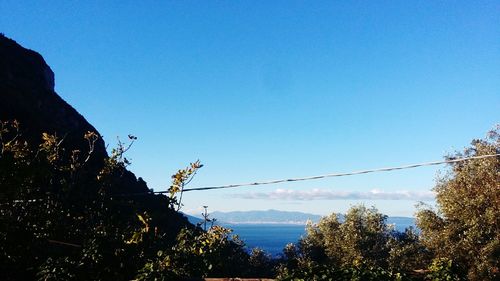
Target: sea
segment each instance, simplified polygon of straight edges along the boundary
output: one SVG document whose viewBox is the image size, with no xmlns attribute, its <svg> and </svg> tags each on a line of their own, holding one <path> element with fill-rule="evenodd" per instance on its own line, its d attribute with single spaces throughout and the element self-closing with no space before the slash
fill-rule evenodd
<svg viewBox="0 0 500 281">
<path fill-rule="evenodd" d="M 258 247 L 274 257 L 280 256 L 278 255 L 282 253 L 283 248 L 289 243 L 297 243 L 301 236 L 305 234 L 305 225 L 295 224 L 264 224 L 227 224 L 223 226 L 233 229 L 233 234 L 239 235 L 239 237 L 245 244 L 250 251 L 253 248 Z"/>
<path fill-rule="evenodd" d="M 238 235 L 241 240 L 243 240 L 249 251 L 253 248 L 257 247 L 265 251 L 273 257 L 279 257 L 284 247 L 289 243 L 297 243 L 301 236 L 305 235 L 305 225 L 299 224 L 248 224 L 223 224 L 224 227 L 232 228 L 234 234 Z M 405 223 L 399 223 L 395 224 L 395 230 L 399 231 L 403 231 L 410 226 L 415 226 L 410 222 Z"/>
</svg>

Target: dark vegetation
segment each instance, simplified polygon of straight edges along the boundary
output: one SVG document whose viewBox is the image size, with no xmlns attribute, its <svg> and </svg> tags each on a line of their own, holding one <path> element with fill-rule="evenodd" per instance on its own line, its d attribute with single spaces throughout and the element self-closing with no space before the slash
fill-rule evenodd
<svg viewBox="0 0 500 281">
<path fill-rule="evenodd" d="M 175 174 L 168 195 L 125 193 L 123 176 L 129 163 L 123 154 L 130 146 L 121 142 L 104 161 L 102 168 L 97 173 L 87 167 L 98 135 L 89 132 L 82 136 L 88 142 L 89 148 L 85 151 L 64 149 L 64 140 L 48 134 L 42 136 L 43 141 L 35 151 L 21 138 L 19 125 L 16 121 L 0 123 L 0 173 L 1 193 L 0 272 L 3 280 L 130 280 L 136 278 L 140 280 L 171 280 L 207 276 L 258 276 L 261 256 L 256 255 L 250 256 L 245 250 L 241 241 L 231 236 L 229 230 L 215 226 L 206 231 L 189 223 L 179 211 L 180 205 L 177 195 L 201 165 L 197 162 Z M 136 139 L 130 135 L 131 142 Z"/>
<path fill-rule="evenodd" d="M 350 209 L 341 222 L 336 214 L 322 218 L 318 224 L 307 225 L 307 234 L 296 244 L 287 244 L 280 259 L 271 259 L 263 250 L 255 249 L 249 252 L 242 242 L 228 230 L 217 225 L 206 230 L 192 224 L 180 213 L 182 190 L 202 166 L 198 161 L 172 175 L 172 183 L 166 195 L 152 194 L 144 181 L 127 170 L 129 163 L 124 155 L 136 138 L 130 135 L 127 142 L 120 142 L 108 155 L 101 137 L 90 124 L 54 92 L 53 74 L 40 55 L 23 48 L 10 39 L 0 35 L 0 121 L 0 133 L 0 280 L 178 280 L 208 277 L 275 277 L 282 280 L 498 280 L 500 253 L 500 157 L 471 160 L 452 164 L 447 173 L 439 178 L 435 189 L 437 196 L 437 210 L 421 205 L 417 213 L 418 234 L 413 228 L 399 234 L 386 223 L 387 217 L 373 208 L 357 206 Z M 496 128 L 484 140 L 475 140 L 464 152 L 448 157 L 460 157 L 500 153 L 500 129 Z"/>
</svg>

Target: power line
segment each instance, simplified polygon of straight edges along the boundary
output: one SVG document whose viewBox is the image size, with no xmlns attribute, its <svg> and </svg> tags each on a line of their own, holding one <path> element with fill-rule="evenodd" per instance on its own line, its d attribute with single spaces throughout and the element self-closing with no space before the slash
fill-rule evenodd
<svg viewBox="0 0 500 281">
<path fill-rule="evenodd" d="M 408 169 L 420 167 L 462 162 L 470 160 L 495 157 L 499 157 L 500 153 L 492 154 L 459 158 L 445 160 L 441 161 L 436 161 L 392 167 L 381 168 L 341 173 L 333 173 L 321 175 L 298 178 L 282 179 L 267 181 L 263 181 L 248 183 L 214 186 L 210 186 L 190 188 L 186 188 L 182 190 L 183 192 L 194 191 L 200 191 L 218 189 L 234 188 L 238 187 L 251 186 L 266 185 L 282 183 L 322 179 L 332 177 L 340 177 L 349 176 L 372 173 Z M 116 194 L 113 196 L 139 196 L 143 195 L 145 196 L 155 194 L 162 194 L 169 193 L 169 191 L 153 191 L 147 192 L 121 194 Z M 42 199 L 33 199 L 29 200 L 25 200 L 25 202 L 31 202 L 42 201 Z M 16 200 L 11 203 L 23 202 L 23 200 Z M 1 205 L 8 205 L 9 203 L 0 204 Z"/>
<path fill-rule="evenodd" d="M 356 171 L 344 173 L 333 173 L 321 175 L 298 178 L 282 179 L 266 181 L 262 181 L 249 183 L 235 184 L 215 186 L 198 187 L 192 188 L 187 188 L 183 190 L 184 192 L 193 191 L 198 191 L 218 189 L 234 188 L 238 187 L 249 186 L 268 185 L 289 182 L 294 182 L 301 181 L 314 180 L 333 177 L 339 177 L 356 175 L 380 172 L 384 172 L 398 170 L 408 169 L 420 167 L 427 166 L 439 165 L 444 164 L 461 162 L 469 160 L 477 159 L 481 159 L 500 156 L 500 153 L 494 154 L 452 159 L 440 161 L 427 162 L 407 165 L 401 166 L 381 168 L 365 170 Z M 168 191 L 153 192 L 156 193 L 167 193 Z"/>
</svg>

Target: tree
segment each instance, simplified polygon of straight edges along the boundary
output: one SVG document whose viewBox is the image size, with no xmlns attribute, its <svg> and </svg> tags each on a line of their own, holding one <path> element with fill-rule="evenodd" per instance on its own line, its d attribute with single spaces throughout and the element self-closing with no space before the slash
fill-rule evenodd
<svg viewBox="0 0 500 281">
<path fill-rule="evenodd" d="M 435 188 L 437 205 L 437 211 L 423 205 L 417 213 L 417 225 L 422 231 L 422 241 L 435 255 L 440 261 L 447 259 L 458 266 L 459 273 L 471 280 L 494 280 L 499 277 L 500 245 L 500 156 L 477 159 L 473 159 L 461 162 L 452 163 L 448 172 L 439 177 Z M 500 153 L 500 127 L 496 127 L 485 139 L 473 141 L 471 146 L 460 153 L 447 157 L 451 159 L 457 158 L 496 154 Z"/>
<path fill-rule="evenodd" d="M 185 229 L 181 230 L 173 247 L 159 250 L 156 257 L 144 265 L 135 279 L 142 280 L 181 280 L 211 276 L 219 276 L 234 277 L 241 276 L 249 265 L 249 257 L 243 248 L 244 244 L 238 237 L 230 234 L 232 230 L 218 226 L 213 226 L 208 231 L 204 231 L 200 228 L 194 229 Z"/>
<path fill-rule="evenodd" d="M 131 146 L 120 142 L 117 148 L 97 166 L 89 159 L 94 156 L 93 149 L 98 137 L 96 133 L 88 132 L 81 137 L 88 142 L 88 149 L 71 149 L 73 143 L 65 143 L 67 139 L 43 132 L 41 143 L 28 143 L 23 138 L 19 123 L 14 121 L 0 121 L 0 280 L 71 280 L 128 280 L 133 278 L 148 258 L 156 255 L 158 248 L 171 247 L 175 242 L 175 238 L 182 227 L 190 227 L 186 218 L 171 207 L 173 199 L 163 195 L 143 194 L 139 196 L 126 196 L 126 193 L 143 190 L 135 185 L 146 185 L 125 169 L 129 163 L 124 154 Z M 144 228 L 144 222 L 151 231 L 134 236 L 138 229 Z M 129 136 L 131 143 L 136 139 Z"/>
<path fill-rule="evenodd" d="M 315 225 L 308 223 L 306 230 L 306 235 L 300 240 L 298 249 L 292 244 L 286 245 L 281 265 L 278 269 L 278 280 L 401 280 L 403 275 L 398 272 L 399 268 L 392 271 L 389 266 L 391 251 L 391 246 L 400 243 L 395 237 L 391 226 L 386 224 L 386 216 L 381 214 L 374 208 L 368 208 L 361 205 L 350 208 L 343 219 L 337 214 L 324 217 Z"/>
<path fill-rule="evenodd" d="M 390 249 L 388 262 L 391 270 L 400 272 L 413 273 L 417 270 L 426 268 L 431 261 L 432 256 L 429 250 L 424 246 L 416 229 L 409 227 L 403 232 L 393 232 L 389 247 Z"/>
<path fill-rule="evenodd" d="M 321 262 L 326 259 L 331 264 L 339 266 L 351 265 L 357 262 L 362 262 L 372 266 L 378 266 L 386 268 L 389 255 L 389 242 L 391 238 L 391 229 L 385 222 L 387 217 L 381 214 L 374 208 L 367 208 L 363 206 L 355 206 L 349 210 L 345 216 L 344 221 L 340 222 L 339 217 L 335 214 L 322 218 L 317 225 L 308 225 L 306 237 L 300 241 L 300 245 L 304 252 L 313 259 Z"/>
</svg>

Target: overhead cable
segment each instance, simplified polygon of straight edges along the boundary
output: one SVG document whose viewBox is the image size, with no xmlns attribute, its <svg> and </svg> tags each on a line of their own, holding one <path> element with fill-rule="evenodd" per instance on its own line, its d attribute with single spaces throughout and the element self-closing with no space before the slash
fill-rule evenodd
<svg viewBox="0 0 500 281">
<path fill-rule="evenodd" d="M 349 176 L 380 172 L 384 172 L 407 169 L 415 168 L 419 167 L 445 164 L 462 162 L 470 160 L 496 157 L 500 157 L 500 153 L 492 154 L 459 158 L 451 158 L 446 160 L 420 163 L 401 166 L 381 168 L 341 173 L 333 173 L 321 175 L 298 178 L 281 179 L 268 181 L 263 181 L 248 183 L 213 186 L 209 186 L 189 188 L 184 188 L 181 192 L 197 191 L 232 188 L 250 186 L 266 185 L 290 182 L 314 180 L 333 177 L 338 177 Z M 132 193 L 122 194 L 117 194 L 114 196 L 135 196 L 170 193 L 168 191 L 153 191 L 149 192 Z M 15 200 L 11 203 L 25 202 L 31 202 L 42 201 L 42 199 L 32 199 L 30 200 Z M 4 203 L 0 205 L 9 205 L 10 203 Z"/>
<path fill-rule="evenodd" d="M 401 166 L 381 168 L 357 171 L 342 173 L 333 173 L 321 175 L 298 178 L 281 179 L 275 180 L 254 182 L 250 183 L 233 184 L 216 186 L 211 186 L 188 188 L 183 189 L 183 192 L 194 191 L 198 191 L 220 189 L 232 188 L 248 186 L 268 185 L 288 182 L 292 182 L 314 180 L 333 177 L 340 177 L 364 174 L 380 172 L 386 172 L 390 171 L 408 169 L 426 166 L 429 166 L 445 164 L 461 162 L 469 160 L 477 159 L 481 159 L 500 156 L 500 153 L 496 154 L 493 154 L 460 158 L 451 158 L 446 160 L 420 163 Z M 168 191 L 153 192 L 156 193 L 167 193 Z"/>
</svg>

